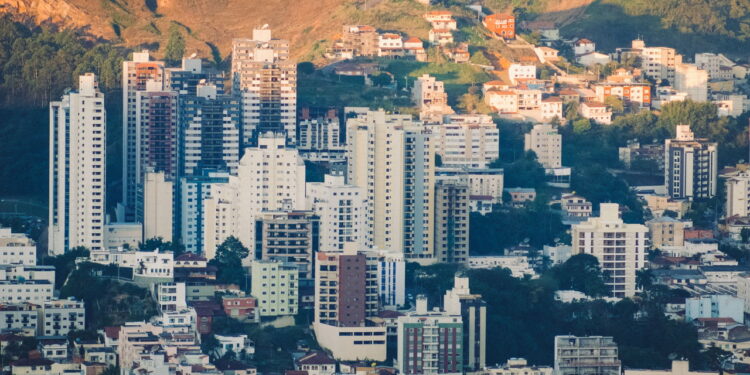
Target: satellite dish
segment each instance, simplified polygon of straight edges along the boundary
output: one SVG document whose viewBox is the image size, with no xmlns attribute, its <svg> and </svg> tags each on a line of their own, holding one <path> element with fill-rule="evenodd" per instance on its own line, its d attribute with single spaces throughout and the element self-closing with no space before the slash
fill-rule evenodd
<svg viewBox="0 0 750 375">
<path fill-rule="evenodd" d="M 193 52 L 195 53 L 191 54 L 189 58 L 192 59 L 196 58 L 197 57 L 197 53 Z"/>
</svg>

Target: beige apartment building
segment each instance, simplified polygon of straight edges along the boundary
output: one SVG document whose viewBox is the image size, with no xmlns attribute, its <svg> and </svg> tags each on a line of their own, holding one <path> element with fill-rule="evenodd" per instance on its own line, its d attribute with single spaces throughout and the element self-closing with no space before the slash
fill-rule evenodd
<svg viewBox="0 0 750 375">
<path fill-rule="evenodd" d="M 536 154 L 537 160 L 543 167 L 548 169 L 559 168 L 562 166 L 562 137 L 555 126 L 548 124 L 536 124 L 530 132 L 524 135 L 524 151 L 532 151 Z"/>
<path fill-rule="evenodd" d="M 662 216 L 662 217 L 651 220 L 645 223 L 649 229 L 651 246 L 652 249 L 662 249 L 663 247 L 676 246 L 684 246 L 684 234 L 686 223 L 668 216 Z"/>
<path fill-rule="evenodd" d="M 587 254 L 595 256 L 599 261 L 602 271 L 605 275 L 605 283 L 610 287 L 612 296 L 622 298 L 635 295 L 636 289 L 636 272 L 645 267 L 648 228 L 640 224 L 626 224 L 620 217 L 618 204 L 608 203 L 601 203 L 600 208 L 600 213 L 598 217 L 590 217 L 587 221 L 572 226 L 572 238 L 573 254 Z"/>
<path fill-rule="evenodd" d="M 365 110 L 347 121 L 347 139 L 348 183 L 366 189 L 368 231 L 376 248 L 402 251 L 408 260 L 426 263 L 434 262 L 434 194 L 435 178 L 434 151 L 429 132 L 409 115 L 391 115 L 382 110 L 376 111 Z"/>
</svg>

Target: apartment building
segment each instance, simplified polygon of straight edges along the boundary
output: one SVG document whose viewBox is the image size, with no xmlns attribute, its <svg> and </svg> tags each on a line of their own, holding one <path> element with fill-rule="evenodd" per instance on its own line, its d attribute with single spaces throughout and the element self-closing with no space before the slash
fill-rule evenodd
<svg viewBox="0 0 750 375">
<path fill-rule="evenodd" d="M 661 217 L 650 220 L 645 223 L 649 229 L 650 239 L 650 245 L 652 249 L 662 249 L 665 247 L 684 246 L 684 234 L 687 223 L 668 216 L 661 216 Z"/>
<path fill-rule="evenodd" d="M 499 157 L 499 130 L 490 116 L 478 114 L 469 114 L 465 115 L 449 115 L 444 117 L 444 123 L 427 126 L 432 133 L 435 153 L 441 157 L 442 166 L 448 167 L 485 168 Z"/>
<path fill-rule="evenodd" d="M 438 262 L 459 263 L 467 263 L 469 255 L 469 219 L 470 213 L 469 190 L 469 182 L 465 179 L 453 176 L 436 177 L 435 192 L 435 229 L 434 233 L 435 253 Z"/>
<path fill-rule="evenodd" d="M 159 306 L 160 311 L 177 311 L 187 307 L 186 286 L 185 282 L 167 282 L 154 285 L 155 298 Z"/>
<path fill-rule="evenodd" d="M 510 81 L 513 85 L 517 85 L 520 81 L 525 80 L 532 79 L 536 79 L 536 65 L 532 64 L 527 64 L 511 63 L 507 69 L 508 75 Z"/>
<path fill-rule="evenodd" d="M 226 172 L 222 172 L 207 170 L 203 170 L 201 175 L 195 176 L 188 176 L 180 178 L 180 188 L 179 203 L 176 207 L 175 211 L 175 233 L 179 235 L 186 252 L 203 254 L 205 250 L 204 227 L 205 223 L 204 210 L 204 201 L 210 198 L 213 187 L 217 184 L 226 184 L 229 180 L 229 174 Z"/>
<path fill-rule="evenodd" d="M 344 176 L 326 175 L 324 177 L 324 182 L 318 182 L 306 183 L 306 209 L 314 211 L 320 218 L 319 239 L 319 250 L 325 252 L 331 252 L 342 251 L 347 243 L 354 243 L 363 248 L 372 248 L 372 238 L 369 232 L 369 226 L 366 220 L 368 207 L 365 189 L 357 186 L 346 184 Z"/>
<path fill-rule="evenodd" d="M 444 87 L 444 83 L 425 73 L 415 81 L 412 90 L 412 100 L 417 105 L 420 110 L 420 118 L 426 119 L 429 118 L 440 118 L 445 115 L 454 113 L 453 109 L 448 105 L 448 97 Z"/>
<path fill-rule="evenodd" d="M 593 211 L 592 207 L 592 203 L 583 197 L 579 195 L 573 194 L 563 194 L 561 198 L 561 207 L 568 217 L 587 218 L 591 216 Z"/>
<path fill-rule="evenodd" d="M 299 304 L 299 271 L 296 265 L 275 260 L 256 260 L 252 262 L 251 273 L 251 295 L 256 298 L 258 313 L 261 318 L 270 317 L 292 316 L 298 314 Z"/>
<path fill-rule="evenodd" d="M 608 125 L 612 123 L 612 111 L 608 109 L 606 105 L 600 102 L 595 102 L 592 101 L 588 102 L 583 102 L 580 106 L 580 112 L 581 116 L 588 119 L 604 125 Z"/>
<path fill-rule="evenodd" d="M 377 31 L 374 27 L 366 25 L 343 25 L 342 42 L 347 48 L 352 50 L 353 56 L 376 56 L 378 53 L 378 35 Z"/>
<path fill-rule="evenodd" d="M 226 184 L 212 184 L 211 197 L 204 200 L 204 246 L 205 256 L 209 259 L 213 259 L 217 247 L 228 237 L 235 236 L 252 252 L 247 260 L 257 258 L 254 254 L 255 244 L 255 217 L 264 211 L 297 210 L 305 207 L 305 165 L 297 150 L 286 146 L 286 139 L 283 134 L 268 132 L 260 136 L 256 147 L 247 148 L 240 162 L 237 176 L 231 176 Z"/>
<path fill-rule="evenodd" d="M 675 49 L 666 47 L 645 47 L 644 41 L 633 41 L 634 47 L 641 47 L 641 66 L 645 75 L 657 81 L 666 80 L 671 83 L 675 80 L 677 67 L 682 61 L 682 57 L 676 53 Z"/>
<path fill-rule="evenodd" d="M 341 126 L 338 116 L 331 117 L 320 117 L 301 120 L 298 127 L 297 142 L 298 148 L 309 160 L 328 160 L 341 156 L 338 154 L 343 154 L 345 147 L 341 139 Z"/>
<path fill-rule="evenodd" d="M 631 103 L 639 106 L 639 108 L 650 108 L 652 99 L 651 88 L 650 84 L 646 83 L 626 83 L 604 82 L 606 83 L 595 84 L 594 88 L 596 95 L 596 100 L 600 102 L 605 102 L 608 97 L 615 97 L 627 104 Z"/>
<path fill-rule="evenodd" d="M 494 169 L 490 168 L 486 169 L 447 168 L 443 167 L 436 169 L 436 178 L 440 176 L 460 176 L 469 182 L 469 191 L 471 200 L 482 198 L 486 198 L 493 203 L 501 203 L 504 184 L 504 169 Z"/>
<path fill-rule="evenodd" d="M 454 287 L 446 292 L 443 299 L 443 310 L 452 315 L 458 315 L 461 317 L 462 327 L 461 347 L 462 355 L 462 364 L 464 372 L 471 372 L 478 371 L 486 367 L 486 351 L 487 339 L 486 335 L 487 323 L 487 317 L 486 304 L 481 295 L 470 293 L 469 284 L 469 279 L 466 277 L 456 276 L 454 279 Z"/>
<path fill-rule="evenodd" d="M 148 172 L 162 172 L 168 180 L 172 181 L 176 178 L 178 171 L 178 95 L 175 91 L 164 90 L 161 82 L 155 81 L 148 81 L 144 90 L 136 92 L 135 99 L 135 106 L 136 110 L 135 123 L 136 136 L 135 167 L 136 188 L 143 183 L 144 175 Z"/>
<path fill-rule="evenodd" d="M 750 216 L 750 171 L 739 171 L 726 178 L 726 208 L 725 212 L 726 217 L 738 216 L 739 217 L 746 217 Z"/>
<path fill-rule="evenodd" d="M 406 264 L 403 254 L 397 251 L 389 250 L 373 250 L 377 259 L 377 273 L 379 300 L 382 308 L 395 309 L 404 305 L 406 301 L 405 285 L 406 269 Z"/>
<path fill-rule="evenodd" d="M 83 302 L 71 298 L 69 299 L 46 301 L 42 303 L 38 315 L 38 334 L 42 336 L 66 336 L 71 332 L 85 330 L 85 308 Z"/>
<path fill-rule="evenodd" d="M 27 265 L 31 266 L 36 265 L 37 257 L 37 244 L 31 239 L 23 233 L 13 233 L 11 228 L 4 228 L 0 227 L 0 264 L 14 264 Z"/>
<path fill-rule="evenodd" d="M 314 254 L 318 252 L 320 248 L 319 243 L 321 219 L 312 211 L 266 211 L 256 216 L 255 229 L 256 236 L 255 243 L 255 256 L 265 260 L 275 260 L 281 262 L 286 262 L 296 267 L 298 271 L 298 289 L 302 307 L 311 308 L 313 303 L 314 293 L 313 289 L 314 285 Z"/>
<path fill-rule="evenodd" d="M 329 349 L 334 357 L 341 360 L 384 360 L 386 356 L 386 327 L 373 324 L 368 318 L 376 316 L 379 310 L 378 273 L 376 254 L 359 251 L 353 246 L 348 246 L 343 252 L 331 253 L 319 252 L 316 259 L 315 290 L 315 320 L 313 326 L 318 343 L 324 348 Z"/>
<path fill-rule="evenodd" d="M 167 179 L 164 172 L 147 172 L 139 189 L 143 191 L 139 193 L 136 215 L 139 221 L 143 223 L 143 241 L 153 238 L 159 237 L 166 241 L 173 241 L 173 192 L 174 184 L 171 180 Z"/>
<path fill-rule="evenodd" d="M 40 304 L 46 301 L 50 301 L 53 297 L 54 287 L 54 283 L 44 280 L 0 280 L 0 303 L 20 303 L 25 302 L 35 304 Z"/>
<path fill-rule="evenodd" d="M 272 38 L 271 30 L 265 25 L 253 30 L 252 38 L 233 38 L 232 51 L 232 91 L 242 97 L 242 144 L 246 146 L 255 145 L 259 135 L 270 131 L 285 134 L 287 143 L 294 146 L 296 141 L 297 64 L 289 57 L 289 41 Z"/>
<path fill-rule="evenodd" d="M 25 336 L 37 336 L 37 326 L 38 322 L 39 306 L 35 304 L 24 302 L 12 304 L 0 304 L 0 331 L 16 331 Z"/>
<path fill-rule="evenodd" d="M 673 86 L 678 92 L 687 93 L 687 98 L 697 102 L 703 102 L 708 101 L 708 72 L 693 64 L 680 63 L 676 66 L 674 84 Z"/>
<path fill-rule="evenodd" d="M 410 115 L 390 115 L 381 110 L 361 113 L 347 122 L 347 139 L 348 183 L 366 189 L 368 206 L 366 219 L 370 226 L 368 233 L 373 239 L 374 246 L 380 249 L 390 249 L 401 250 L 409 261 L 428 263 L 433 261 L 434 173 L 434 149 L 429 134 L 420 123 L 415 123 Z"/>
<path fill-rule="evenodd" d="M 696 138 L 688 125 L 677 125 L 676 138 L 665 140 L 665 184 L 668 195 L 674 199 L 705 199 L 715 197 L 717 188 L 718 152 L 718 145 L 714 142 L 710 142 L 706 139 Z"/>
<path fill-rule="evenodd" d="M 602 203 L 600 207 L 600 213 L 598 217 L 591 217 L 586 221 L 572 226 L 572 238 L 573 254 L 588 254 L 597 258 L 605 277 L 605 284 L 610 288 L 612 296 L 622 298 L 635 295 L 636 289 L 636 272 L 646 266 L 646 253 L 648 228 L 640 224 L 625 224 L 620 217 L 618 204 Z"/>
<path fill-rule="evenodd" d="M 554 373 L 561 375 L 581 375 L 588 374 L 611 375 L 621 375 L 621 363 L 618 357 L 618 347 L 612 337 L 592 336 L 579 337 L 578 336 L 555 336 L 555 343 Z"/>
<path fill-rule="evenodd" d="M 532 151 L 536 154 L 537 160 L 545 169 L 552 169 L 562 167 L 562 137 L 555 126 L 548 124 L 537 124 L 532 128 L 530 132 L 524 135 L 524 151 Z"/>
<path fill-rule="evenodd" d="M 124 61 L 122 66 L 123 116 L 122 136 L 123 142 L 123 168 L 122 172 L 123 192 L 122 205 L 118 214 L 118 221 L 133 221 L 134 219 L 137 185 L 138 146 L 140 142 L 138 134 L 138 119 L 141 115 L 138 100 L 139 92 L 146 91 L 150 84 L 152 91 L 162 90 L 165 76 L 163 61 L 151 61 L 149 51 L 143 50 L 139 52 L 134 52 L 132 60 Z"/>
<path fill-rule="evenodd" d="M 201 59 L 189 58 L 183 58 L 179 68 L 165 68 L 165 80 L 164 87 L 181 95 L 188 96 L 197 96 L 197 87 L 202 84 L 209 84 L 217 87 L 217 92 L 223 94 L 225 93 L 224 83 L 226 78 L 223 71 L 219 71 L 203 67 L 203 63 Z"/>
<path fill-rule="evenodd" d="M 462 318 L 459 314 L 437 310 L 429 311 L 427 297 L 421 295 L 416 298 L 416 307 L 414 311 L 397 318 L 398 334 L 397 368 L 401 374 L 463 374 L 464 355 L 462 339 L 464 335 Z"/>
<path fill-rule="evenodd" d="M 708 53 L 695 53 L 695 63 L 697 67 L 708 72 L 709 79 L 714 80 L 722 78 L 724 68 L 730 68 L 736 65 L 733 61 L 722 54 Z"/>
<path fill-rule="evenodd" d="M 90 72 L 79 77 L 79 91 L 71 91 L 64 95 L 61 100 L 50 102 L 49 188 L 49 231 L 48 244 L 50 256 L 62 254 L 78 246 L 83 246 L 91 250 L 98 250 L 103 248 L 103 229 L 105 224 L 106 196 L 105 166 L 106 152 L 106 117 L 103 94 L 99 90 L 96 76 Z"/>
<path fill-rule="evenodd" d="M 211 170 L 226 171 L 233 174 L 237 173 L 240 150 L 240 138 L 242 121 L 240 100 L 236 97 L 221 94 L 217 86 L 207 83 L 200 83 L 196 88 L 196 96 L 180 96 L 179 113 L 179 121 L 181 125 L 179 154 L 181 167 L 180 176 L 199 176 L 203 174 L 202 170 Z"/>
</svg>

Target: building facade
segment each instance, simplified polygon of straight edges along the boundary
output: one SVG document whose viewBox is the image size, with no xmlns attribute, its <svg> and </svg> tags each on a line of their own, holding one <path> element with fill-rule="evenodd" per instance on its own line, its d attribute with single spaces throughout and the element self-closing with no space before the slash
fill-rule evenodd
<svg viewBox="0 0 750 375">
<path fill-rule="evenodd" d="M 232 91 L 242 97 L 242 145 L 253 145 L 259 135 L 269 131 L 285 134 L 287 143 L 292 145 L 296 143 L 297 64 L 289 57 L 289 44 L 288 40 L 273 39 L 270 30 L 267 25 L 253 30 L 252 38 L 238 38 L 233 40 L 232 49 Z"/>
<path fill-rule="evenodd" d="M 314 211 L 320 218 L 320 233 L 319 241 L 320 251 L 329 252 L 342 251 L 347 243 L 354 243 L 363 248 L 368 248 L 372 246 L 372 240 L 367 221 L 367 201 L 365 189 L 357 186 L 346 184 L 344 176 L 328 175 L 324 175 L 324 182 L 314 182 L 306 183 L 306 209 Z"/>
<path fill-rule="evenodd" d="M 610 288 L 612 296 L 621 298 L 636 295 L 636 272 L 646 266 L 646 253 L 648 228 L 640 224 L 625 224 L 619 216 L 619 204 L 603 203 L 600 206 L 600 215 L 596 217 L 591 217 L 586 221 L 572 226 L 572 238 L 573 254 L 589 254 L 597 258 L 605 277 L 605 284 Z"/>
<path fill-rule="evenodd" d="M 524 151 L 532 151 L 536 154 L 537 160 L 544 168 L 550 169 L 562 167 L 562 138 L 555 126 L 548 124 L 536 124 L 530 132 L 524 135 Z"/>
<path fill-rule="evenodd" d="M 469 183 L 464 179 L 452 177 L 437 177 L 435 188 L 435 216 L 434 220 L 435 226 L 435 247 L 434 251 L 438 262 L 459 263 L 467 263 L 469 255 L 469 226 L 470 206 Z"/>
<path fill-rule="evenodd" d="M 717 191 L 718 145 L 705 139 L 696 138 L 688 125 L 678 125 L 676 138 L 665 140 L 665 182 L 668 195 L 674 199 L 706 199 L 714 197 Z"/>
<path fill-rule="evenodd" d="M 443 124 L 428 126 L 432 133 L 436 154 L 441 157 L 442 166 L 449 167 L 458 167 L 483 169 L 499 157 L 499 130 L 489 115 L 449 115 L 444 117 L 445 122 Z"/>
<path fill-rule="evenodd" d="M 561 375 L 581 375 L 588 374 L 611 375 L 617 375 L 621 374 L 621 365 L 618 355 L 618 347 L 612 337 L 592 336 L 583 337 L 569 336 L 555 336 L 555 342 L 554 373 Z"/>
<path fill-rule="evenodd" d="M 361 113 L 347 122 L 347 140 L 348 182 L 366 190 L 368 206 L 367 211 L 367 221 L 370 225 L 368 235 L 372 237 L 374 246 L 381 249 L 401 249 L 409 261 L 434 262 L 433 246 L 434 184 L 434 149 L 428 132 L 408 115 L 389 115 L 381 110 Z"/>
<path fill-rule="evenodd" d="M 266 317 L 291 316 L 298 314 L 299 302 L 299 282 L 298 269 L 295 265 L 274 260 L 257 260 L 253 262 L 251 272 L 251 293 L 257 300 L 257 305 L 258 313 L 261 318 Z"/>
<path fill-rule="evenodd" d="M 99 90 L 96 76 L 90 72 L 79 77 L 79 89 L 64 95 L 60 101 L 50 102 L 50 121 L 49 220 L 49 232 L 48 245 L 50 255 L 58 255 L 78 246 L 84 246 L 91 250 L 102 249 L 106 207 L 106 115 L 104 103 L 104 96 Z"/>
<path fill-rule="evenodd" d="M 20 233 L 12 233 L 12 228 L 4 228 L 0 227 L 0 264 L 7 264 L 36 265 L 37 257 L 37 246 L 34 241 L 24 234 Z"/>
</svg>

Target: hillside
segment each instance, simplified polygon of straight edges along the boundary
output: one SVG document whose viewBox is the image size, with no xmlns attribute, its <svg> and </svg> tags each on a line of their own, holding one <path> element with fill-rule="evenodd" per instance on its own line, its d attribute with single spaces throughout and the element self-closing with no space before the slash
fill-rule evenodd
<svg viewBox="0 0 750 375">
<path fill-rule="evenodd" d="M 176 27 L 182 31 L 187 43 L 186 51 L 208 58 L 228 55 L 232 38 L 250 36 L 254 26 L 268 24 L 273 28 L 277 36 L 291 40 L 293 56 L 300 57 L 320 49 L 320 44 L 338 34 L 342 24 L 357 22 L 370 22 L 384 28 L 399 26 L 401 30 L 426 38 L 428 26 L 419 16 L 426 8 L 412 1 L 369 0 L 366 8 L 363 1 L 337 0 L 298 1 L 292 0 L 132 0 L 0 0 L 0 12 L 12 13 L 35 23 L 50 23 L 63 27 L 77 28 L 94 36 L 121 43 L 129 47 L 147 46 L 153 50 L 163 49 L 170 29 Z"/>
</svg>

